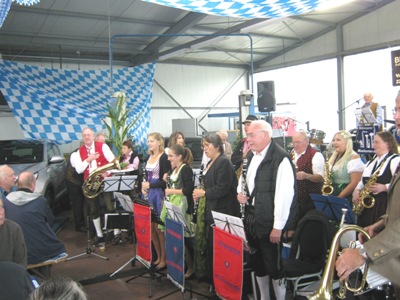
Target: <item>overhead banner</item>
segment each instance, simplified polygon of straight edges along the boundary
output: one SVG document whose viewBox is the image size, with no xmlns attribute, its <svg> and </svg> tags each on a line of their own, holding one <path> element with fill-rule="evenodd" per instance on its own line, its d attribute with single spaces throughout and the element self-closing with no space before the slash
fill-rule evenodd
<svg viewBox="0 0 400 300">
<path fill-rule="evenodd" d="M 59 144 L 67 143 L 81 139 L 81 132 L 85 127 L 90 127 L 96 132 L 104 130 L 105 126 L 103 122 L 107 114 L 107 104 L 111 104 L 116 100 L 111 98 L 110 87 L 110 70 L 73 70 L 44 68 L 4 60 L 0 60 L 0 89 L 19 124 L 26 138 L 39 139 L 48 139 Z M 129 132 L 139 149 L 146 147 L 147 134 L 150 124 L 150 114 L 153 82 L 155 70 L 155 64 L 151 63 L 131 68 L 113 69 L 113 92 L 126 92 L 126 108 L 132 108 L 127 121 L 131 122 L 139 115 L 141 116 Z"/>
<path fill-rule="evenodd" d="M 392 72 L 392 76 L 393 86 L 400 86 L 400 50 L 396 50 L 391 52 L 391 56 Z"/>
<path fill-rule="evenodd" d="M 167 277 L 178 287 L 184 292 L 184 255 L 185 257 L 184 248 L 184 229 L 182 223 L 176 221 L 166 217 L 165 227 L 166 233 L 166 242 L 165 249 L 166 247 L 167 270 Z"/>
<path fill-rule="evenodd" d="M 151 242 L 151 209 L 149 206 L 145 206 L 134 203 L 133 205 L 134 209 L 134 225 L 137 242 L 136 243 L 137 250 L 136 251 L 136 257 L 142 264 L 148 268 L 150 268 L 152 259 Z"/>
<path fill-rule="evenodd" d="M 214 227 L 214 252 L 213 259 L 214 267 L 213 276 L 216 293 L 223 299 L 232 300 L 240 300 L 241 298 L 243 286 L 243 240 L 237 236 L 229 233 L 219 228 Z"/>
<path fill-rule="evenodd" d="M 236 17 L 243 18 L 273 18 L 286 17 L 292 15 L 304 14 L 313 10 L 322 3 L 328 2 L 333 0 L 275 0 L 271 1 L 259 0 L 220 0 L 216 1 L 180 0 L 142 0 L 144 1 L 158 4 L 170 7 L 211 15 Z"/>
</svg>

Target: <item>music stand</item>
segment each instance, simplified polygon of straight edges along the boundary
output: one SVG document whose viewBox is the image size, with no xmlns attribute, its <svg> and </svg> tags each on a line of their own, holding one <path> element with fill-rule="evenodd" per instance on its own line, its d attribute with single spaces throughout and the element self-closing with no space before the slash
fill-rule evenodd
<svg viewBox="0 0 400 300">
<path fill-rule="evenodd" d="M 171 219 L 177 222 L 181 223 L 185 231 L 189 233 L 189 235 L 193 235 L 193 233 L 190 228 L 190 227 L 185 218 L 180 207 L 169 202 L 165 201 L 164 203 L 166 208 L 167 214 L 168 215 L 169 215 Z"/>
<path fill-rule="evenodd" d="M 105 260 L 109 260 L 109 258 L 98 254 L 93 252 L 91 245 L 90 233 L 89 226 L 90 220 L 90 216 L 87 216 L 86 221 L 86 226 L 87 240 L 87 244 L 86 251 L 80 254 L 67 258 L 66 262 L 67 261 L 84 256 L 85 255 L 91 255 Z"/>
<path fill-rule="evenodd" d="M 317 194 L 310 194 L 311 198 L 313 201 L 316 208 L 326 214 L 328 218 L 337 222 L 340 222 L 342 215 L 342 209 L 344 208 L 348 210 L 345 216 L 345 223 L 350 224 L 355 224 L 355 219 L 354 215 L 352 211 L 352 207 L 347 199 L 334 196 L 328 196 Z"/>
<path fill-rule="evenodd" d="M 232 234 L 236 235 L 242 239 L 244 244 L 244 249 L 252 254 L 254 250 L 250 247 L 247 241 L 247 238 L 244 229 L 243 219 L 226 214 L 214 211 L 212 211 L 212 215 L 214 220 L 214 226 L 218 227 L 219 228 Z"/>
</svg>

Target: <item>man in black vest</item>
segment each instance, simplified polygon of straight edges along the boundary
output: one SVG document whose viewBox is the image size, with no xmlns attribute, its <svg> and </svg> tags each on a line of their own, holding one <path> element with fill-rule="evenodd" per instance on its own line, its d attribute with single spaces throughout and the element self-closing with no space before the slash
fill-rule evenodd
<svg viewBox="0 0 400 300">
<path fill-rule="evenodd" d="M 285 285 L 281 280 L 284 276 L 280 256 L 282 243 L 281 239 L 283 231 L 287 229 L 293 229 L 295 225 L 297 208 L 295 172 L 288 153 L 271 139 L 272 131 L 270 124 L 262 120 L 258 120 L 251 123 L 247 132 L 247 140 L 251 151 L 247 154 L 248 166 L 246 180 L 249 197 L 242 194 L 238 186 L 238 201 L 242 204 L 247 202 L 246 213 L 254 209 L 253 230 L 249 230 L 250 222 L 245 221 L 245 228 L 250 246 L 258 250 L 249 258 L 256 274 L 257 281 L 261 292 L 261 299 L 269 299 L 269 277 L 272 277 L 276 300 L 284 300 L 286 293 Z"/>
<path fill-rule="evenodd" d="M 318 151 L 310 146 L 308 137 L 306 131 L 297 131 L 293 137 L 293 150 L 291 154 L 291 157 L 296 168 L 297 197 L 298 201 L 298 221 L 309 211 L 316 208 L 310 197 L 310 193 L 321 194 L 321 190 L 324 179 L 324 169 L 325 163 L 323 155 Z"/>
</svg>

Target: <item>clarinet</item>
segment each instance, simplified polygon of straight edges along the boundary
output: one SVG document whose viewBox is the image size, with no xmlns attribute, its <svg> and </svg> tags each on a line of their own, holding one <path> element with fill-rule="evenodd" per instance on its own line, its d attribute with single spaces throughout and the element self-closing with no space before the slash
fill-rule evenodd
<svg viewBox="0 0 400 300">
<path fill-rule="evenodd" d="M 247 158 L 245 158 L 243 159 L 242 170 L 242 174 L 241 187 L 241 191 L 244 196 L 247 196 L 247 186 L 246 182 L 247 168 Z M 244 220 L 245 214 L 245 206 L 246 204 L 241 203 L 240 206 L 241 219 Z"/>
<path fill-rule="evenodd" d="M 171 172 L 168 172 L 167 176 L 166 185 L 166 189 L 169 189 L 174 188 L 171 182 Z M 165 201 L 171 202 L 170 201 L 170 197 L 169 195 L 165 195 Z"/>
<path fill-rule="evenodd" d="M 198 179 L 198 183 L 197 188 L 200 189 L 204 189 L 203 176 L 204 164 L 202 164 L 200 168 L 200 170 Z M 200 201 L 198 201 L 194 203 L 193 214 L 192 223 L 196 224 L 197 222 L 197 216 L 198 202 Z"/>
<path fill-rule="evenodd" d="M 143 183 L 147 182 L 147 178 L 146 180 L 147 175 L 146 164 L 143 164 L 142 166 L 143 178 L 142 183 Z M 143 194 L 143 199 L 148 202 L 148 194 L 146 193 Z"/>
</svg>

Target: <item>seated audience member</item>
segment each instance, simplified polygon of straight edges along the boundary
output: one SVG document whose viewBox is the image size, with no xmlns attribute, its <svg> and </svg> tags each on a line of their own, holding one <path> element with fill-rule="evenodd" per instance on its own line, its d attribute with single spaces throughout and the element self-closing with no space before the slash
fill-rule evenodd
<svg viewBox="0 0 400 300">
<path fill-rule="evenodd" d="M 7 165 L 4 165 L 0 166 L 0 190 L 1 194 L 0 198 L 3 199 L 11 192 L 16 190 L 17 189 L 15 185 L 16 177 L 14 173 L 14 170 Z"/>
<path fill-rule="evenodd" d="M 54 220 L 54 217 L 46 199 L 38 193 L 34 193 L 36 182 L 34 175 L 30 172 L 24 172 L 19 175 L 18 186 L 18 190 L 9 194 L 4 202 L 4 207 L 8 218 L 14 221 L 20 225 L 23 231 L 26 243 L 28 254 L 28 264 L 37 264 L 57 257 L 65 253 L 65 248 L 52 229 L 51 226 Z"/>
<path fill-rule="evenodd" d="M 35 288 L 30 276 L 24 267 L 20 265 L 13 262 L 7 261 L 0 261 L 0 299 L 9 299 L 11 300 L 28 299 L 29 295 Z"/>
<path fill-rule="evenodd" d="M 19 264 L 25 268 L 27 265 L 27 252 L 24 238 L 23 233 L 20 226 L 16 223 L 12 221 L 5 218 L 5 212 L 3 202 L 0 198 L 0 256 L 0 261 L 8 261 L 13 262 Z"/>
<path fill-rule="evenodd" d="M 52 300 L 56 299 L 69 300 L 84 300 L 88 299 L 86 294 L 82 286 L 78 283 L 69 278 L 59 277 L 61 278 L 52 278 L 44 282 L 33 292 L 31 294 L 29 300 Z"/>
</svg>

